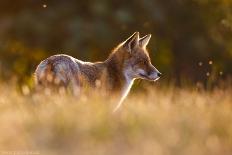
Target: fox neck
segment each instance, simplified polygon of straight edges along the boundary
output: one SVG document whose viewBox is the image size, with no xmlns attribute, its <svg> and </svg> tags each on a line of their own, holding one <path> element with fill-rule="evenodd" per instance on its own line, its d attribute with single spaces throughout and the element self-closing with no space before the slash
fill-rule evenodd
<svg viewBox="0 0 232 155">
<path fill-rule="evenodd" d="M 109 58 L 105 61 L 107 68 L 108 73 L 110 76 L 111 81 L 110 79 L 111 86 L 113 91 L 116 91 L 120 93 L 121 97 L 122 100 L 126 97 L 129 92 L 130 89 L 133 84 L 134 80 L 134 79 L 127 75 L 127 74 L 124 67 L 124 56 L 120 55 L 122 53 L 114 53 L 109 56 Z"/>
</svg>

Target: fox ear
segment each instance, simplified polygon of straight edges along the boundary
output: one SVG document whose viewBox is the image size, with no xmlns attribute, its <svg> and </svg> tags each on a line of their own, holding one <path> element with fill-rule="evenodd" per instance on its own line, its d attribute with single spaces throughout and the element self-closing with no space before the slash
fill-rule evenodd
<svg viewBox="0 0 232 155">
<path fill-rule="evenodd" d="M 146 47 L 149 42 L 150 38 L 151 38 L 151 34 L 149 34 L 139 39 L 139 45 L 142 47 Z"/>
<path fill-rule="evenodd" d="M 133 52 L 131 51 L 137 46 L 139 46 L 139 32 L 136 32 L 128 38 L 123 44 L 124 49 L 125 47 L 129 52 Z"/>
</svg>

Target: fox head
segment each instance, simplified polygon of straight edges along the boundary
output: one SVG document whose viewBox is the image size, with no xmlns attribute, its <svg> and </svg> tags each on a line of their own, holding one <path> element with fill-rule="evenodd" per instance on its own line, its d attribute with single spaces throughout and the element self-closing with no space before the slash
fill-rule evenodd
<svg viewBox="0 0 232 155">
<path fill-rule="evenodd" d="M 144 79 L 152 81 L 158 80 L 161 75 L 161 74 L 152 64 L 150 59 L 149 54 L 146 49 L 147 44 L 148 44 L 151 37 L 151 34 L 149 34 L 141 38 L 139 38 L 139 32 L 136 32 L 125 41 L 121 44 L 121 48 L 122 52 L 126 55 L 124 58 L 123 69 L 124 67 L 124 74 L 128 77 L 132 79 L 136 79 L 141 78 L 139 79 Z"/>
</svg>

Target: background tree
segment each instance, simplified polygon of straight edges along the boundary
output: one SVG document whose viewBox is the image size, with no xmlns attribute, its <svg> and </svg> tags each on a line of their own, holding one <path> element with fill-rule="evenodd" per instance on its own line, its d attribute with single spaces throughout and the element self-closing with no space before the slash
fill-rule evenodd
<svg viewBox="0 0 232 155">
<path fill-rule="evenodd" d="M 99 1 L 95 0 L 71 0 L 67 1 L 57 0 L 46 1 L 14 0 L 0 2 L 0 66 L 1 77 L 7 79 L 13 76 L 19 77 L 19 83 L 29 79 L 37 64 L 43 59 L 53 54 L 64 53 L 74 56 L 87 61 L 93 61 L 102 60 L 106 58 L 111 49 L 135 31 L 139 31 L 143 35 L 150 33 L 154 34 L 149 47 L 152 59 L 157 67 L 165 75 L 164 79 L 171 80 L 181 81 L 182 77 L 195 81 L 205 82 L 211 77 L 217 80 L 231 75 L 232 71 L 232 1 L 228 0 L 152 0 L 133 0 L 135 1 L 103 0 Z"/>
</svg>

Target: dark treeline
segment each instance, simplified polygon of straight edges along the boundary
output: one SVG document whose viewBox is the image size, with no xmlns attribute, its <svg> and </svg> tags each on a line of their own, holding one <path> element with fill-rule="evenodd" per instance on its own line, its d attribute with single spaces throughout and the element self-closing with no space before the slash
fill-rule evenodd
<svg viewBox="0 0 232 155">
<path fill-rule="evenodd" d="M 41 1 L 33 0 L 13 0 L 9 1 L 0 1 L 0 73 L 2 78 L 8 78 L 16 75 L 21 80 L 25 80 L 30 77 L 38 63 L 43 59 L 53 54 L 62 53 L 68 54 L 86 61 L 95 61 L 104 60 L 112 48 L 125 39 L 135 31 L 139 31 L 142 36 L 150 32 L 153 36 L 148 46 L 152 60 L 155 65 L 165 76 L 167 80 L 174 79 L 178 81 L 183 78 L 191 80 L 195 82 L 204 82 L 210 78 L 216 81 L 231 75 L 232 71 L 232 0 L 140 0 L 130 1 L 108 0 L 68 0 L 70 1 L 60 0 Z"/>
</svg>

